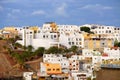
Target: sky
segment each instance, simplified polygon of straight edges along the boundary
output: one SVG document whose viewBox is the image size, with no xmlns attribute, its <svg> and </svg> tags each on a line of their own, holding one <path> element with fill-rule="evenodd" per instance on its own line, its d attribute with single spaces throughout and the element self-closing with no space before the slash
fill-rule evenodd
<svg viewBox="0 0 120 80">
<path fill-rule="evenodd" d="M 61 24 L 77 25 L 92 24 L 96 24 L 113 26 L 120 27 L 120 0 L 0 0 L 0 28 L 7 26 L 41 26 L 46 22 L 56 22 L 56 24 Z"/>
</svg>

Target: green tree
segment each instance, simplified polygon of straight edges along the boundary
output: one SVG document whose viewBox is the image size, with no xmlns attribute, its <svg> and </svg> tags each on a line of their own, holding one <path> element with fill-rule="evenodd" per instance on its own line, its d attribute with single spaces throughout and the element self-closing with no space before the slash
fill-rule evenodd
<svg viewBox="0 0 120 80">
<path fill-rule="evenodd" d="M 70 49 L 65 48 L 64 51 L 66 53 L 70 52 Z"/>
<path fill-rule="evenodd" d="M 36 49 L 34 53 L 36 57 L 36 54 L 38 56 L 42 56 L 44 54 L 45 48 L 43 47 L 39 47 L 37 50 Z"/>
<path fill-rule="evenodd" d="M 58 47 L 53 46 L 49 48 L 46 52 L 48 54 L 52 53 L 53 54 L 58 53 Z"/>
<path fill-rule="evenodd" d="M 13 52 L 10 48 L 7 48 L 8 53 L 11 55 Z"/>
<path fill-rule="evenodd" d="M 15 39 L 13 38 L 9 38 L 8 41 L 8 43 L 14 44 L 15 43 Z"/>
<path fill-rule="evenodd" d="M 74 52 L 75 54 L 77 52 L 78 48 L 77 46 L 71 46 L 70 51 Z"/>
<path fill-rule="evenodd" d="M 28 48 L 26 46 L 22 46 L 22 49 L 26 50 Z"/>
<path fill-rule="evenodd" d="M 65 49 L 63 48 L 58 48 L 58 53 L 62 54 L 65 53 Z"/>
<path fill-rule="evenodd" d="M 120 41 L 118 44 L 118 47 L 120 47 Z"/>
<path fill-rule="evenodd" d="M 117 41 L 119 40 L 115 39 L 114 43 L 115 44 L 113 45 L 118 47 L 119 42 Z"/>
<path fill-rule="evenodd" d="M 27 48 L 28 53 L 29 52 L 32 52 L 33 48 L 34 49 L 32 45 L 29 45 Z"/>
<path fill-rule="evenodd" d="M 12 55 L 16 60 L 18 64 L 23 65 L 24 64 L 24 60 L 23 55 L 16 53 L 12 53 Z"/>
<path fill-rule="evenodd" d="M 81 29 L 79 30 L 90 33 L 90 28 L 85 26 L 79 28 Z"/>
<path fill-rule="evenodd" d="M 22 56 L 26 58 L 24 59 L 29 61 L 30 59 L 31 61 L 31 59 L 33 56 L 33 49 L 34 49 L 32 45 L 27 46 L 29 47 L 25 47 L 25 51 L 23 52 L 24 56 Z"/>
<path fill-rule="evenodd" d="M 16 48 L 22 48 L 22 45 L 19 43 L 15 43 L 14 46 Z"/>
</svg>

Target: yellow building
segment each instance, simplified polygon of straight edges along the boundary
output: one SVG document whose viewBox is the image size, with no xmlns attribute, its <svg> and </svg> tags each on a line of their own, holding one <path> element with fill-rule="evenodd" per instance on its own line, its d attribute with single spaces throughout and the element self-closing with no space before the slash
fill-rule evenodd
<svg viewBox="0 0 120 80">
<path fill-rule="evenodd" d="M 40 28 L 37 26 L 30 26 L 29 29 L 34 31 L 35 34 L 38 30 Z"/>
<path fill-rule="evenodd" d="M 62 72 L 60 64 L 56 63 L 41 63 L 41 73 L 44 74 L 43 72 L 44 72 L 48 75 L 57 74 L 61 74 Z"/>
<path fill-rule="evenodd" d="M 12 26 L 8 27 L 4 27 L 2 31 L 2 37 L 5 38 L 15 38 L 16 35 L 17 37 L 18 33 L 18 32 L 16 28 Z"/>
<path fill-rule="evenodd" d="M 50 27 L 52 28 L 52 32 L 58 32 L 58 28 L 56 24 L 57 23 L 52 22 L 51 23 Z"/>
<path fill-rule="evenodd" d="M 102 49 L 105 47 L 112 47 L 114 44 L 114 40 L 111 38 L 106 38 L 107 35 L 104 35 L 92 34 L 85 33 L 84 36 L 84 48 L 93 49 L 101 50 Z"/>
</svg>

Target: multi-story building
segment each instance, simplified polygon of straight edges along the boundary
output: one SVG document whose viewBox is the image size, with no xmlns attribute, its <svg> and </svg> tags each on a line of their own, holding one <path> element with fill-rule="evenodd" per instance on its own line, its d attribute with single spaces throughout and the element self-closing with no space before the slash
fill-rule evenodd
<svg viewBox="0 0 120 80">
<path fill-rule="evenodd" d="M 65 32 L 66 33 L 75 32 L 79 32 L 80 30 L 80 28 L 76 25 L 57 25 L 58 27 L 58 32 L 61 34 Z"/>
<path fill-rule="evenodd" d="M 42 31 L 45 32 L 58 32 L 58 28 L 55 22 L 45 22 L 47 23 L 43 24 Z"/>
<path fill-rule="evenodd" d="M 84 46 L 84 38 L 82 34 L 77 32 L 72 32 L 74 33 L 66 33 L 60 34 L 59 43 L 62 45 L 66 46 L 67 48 L 71 48 L 70 47 L 75 45 L 76 46 L 80 48 L 83 48 Z"/>
<path fill-rule="evenodd" d="M 113 34 L 114 38 L 114 42 L 116 39 L 119 43 L 120 41 L 120 33 L 115 33 Z"/>
<path fill-rule="evenodd" d="M 33 44 L 32 44 L 35 49 L 37 49 L 39 47 L 43 47 L 48 48 L 52 46 L 58 46 L 59 48 L 59 34 L 55 32 L 51 33 L 52 32 L 45 32 L 45 33 L 41 31 L 41 32 L 36 34 L 36 38 L 33 39 Z"/>
<path fill-rule="evenodd" d="M 37 49 L 39 47 L 43 47 L 48 48 L 52 46 L 63 46 L 69 48 L 74 45 L 79 46 L 77 47 L 82 47 L 83 49 L 84 45 L 84 38 L 82 34 L 80 33 L 78 28 L 76 27 L 78 26 L 69 26 L 67 25 L 67 28 L 65 25 L 63 27 L 63 24 L 61 28 L 59 24 L 59 29 L 58 31 L 58 27 L 55 23 L 51 22 L 48 22 L 42 25 L 44 26 L 41 28 L 36 28 L 38 27 L 33 28 L 25 27 L 20 31 L 19 30 L 20 35 L 22 32 L 22 39 L 21 43 L 20 41 L 16 41 L 22 44 L 23 45 L 27 45 L 25 46 L 31 45 L 35 48 L 33 49 Z M 65 27 L 66 27 L 66 30 L 64 31 L 63 29 L 63 31 L 61 30 Z M 71 28 L 69 29 L 67 29 L 68 26 L 69 27 Z M 32 31 L 30 34 L 29 31 Z M 32 36 L 31 39 L 29 37 Z M 27 37 L 28 36 L 28 39 Z M 33 42 L 30 42 L 31 41 Z"/>
<path fill-rule="evenodd" d="M 104 53 L 105 53 L 109 56 L 107 57 L 112 57 L 118 59 L 119 61 L 120 57 L 120 48 L 119 47 L 115 47 L 107 48 L 108 47 L 104 48 Z"/>
<path fill-rule="evenodd" d="M 114 46 L 114 40 L 111 38 L 106 38 L 103 36 L 102 36 L 95 34 L 84 34 L 84 39 L 85 37 L 84 42 L 84 48 L 91 49 L 95 49 L 100 50 L 104 48 L 105 47 L 110 47 Z"/>
<path fill-rule="evenodd" d="M 85 26 L 90 28 L 92 32 L 94 32 L 96 34 L 102 35 L 101 34 L 107 35 L 107 37 L 109 37 L 115 40 L 116 38 L 119 42 L 120 40 L 120 34 L 119 36 L 120 32 L 120 28 L 119 27 L 111 26 L 100 25 L 92 24 L 85 24 L 87 25 L 83 25 L 79 27 Z"/>
<path fill-rule="evenodd" d="M 25 27 L 21 30 L 16 30 L 21 34 L 22 32 L 22 44 L 27 45 L 25 46 L 32 45 L 36 50 L 39 47 L 45 47 L 46 49 L 52 46 L 63 46 L 69 48 L 74 45 L 80 48 L 95 49 L 99 49 L 99 50 L 104 48 L 105 47 L 112 47 L 114 45 L 114 41 L 117 39 L 119 41 L 120 41 L 119 28 L 117 28 L 113 26 L 94 25 L 85 25 L 83 26 L 87 26 L 91 28 L 91 32 L 92 31 L 96 34 L 90 34 L 82 32 L 81 34 L 80 29 L 80 28 L 75 25 L 57 25 L 56 23 L 52 22 L 48 22 L 42 25 L 44 26 L 41 28 L 35 27 L 37 26 L 33 27 Z M 25 33 L 28 31 L 32 31 L 32 34 Z M 30 40 L 30 35 L 32 36 Z M 28 37 L 28 38 L 26 37 L 27 35 Z"/>
<path fill-rule="evenodd" d="M 43 57 L 43 62 L 52 63 L 59 63 L 61 67 L 62 72 L 64 73 L 68 73 L 69 71 L 69 62 L 67 58 L 62 56 L 63 55 L 58 54 L 54 55 L 56 54 L 44 54 Z"/>
<path fill-rule="evenodd" d="M 10 27 L 4 27 L 1 32 L 3 38 L 15 38 L 18 34 L 18 32 L 16 28 L 12 26 Z"/>
<path fill-rule="evenodd" d="M 34 34 L 33 30 L 31 30 L 26 27 L 26 28 L 21 30 L 20 33 L 21 31 L 21 40 L 18 40 L 17 42 L 25 46 L 28 46 L 33 44 L 33 34 Z"/>
<path fill-rule="evenodd" d="M 20 31 L 19 34 L 20 34 L 22 39 L 17 41 L 19 43 L 25 46 L 31 45 L 35 48 L 33 49 L 37 49 L 39 47 L 43 47 L 48 48 L 52 46 L 58 46 L 59 42 L 58 44 L 58 40 L 59 34 L 56 32 L 43 32 L 42 30 L 38 29 L 36 33 L 33 32 L 35 31 L 30 29 L 26 27 Z"/>
</svg>

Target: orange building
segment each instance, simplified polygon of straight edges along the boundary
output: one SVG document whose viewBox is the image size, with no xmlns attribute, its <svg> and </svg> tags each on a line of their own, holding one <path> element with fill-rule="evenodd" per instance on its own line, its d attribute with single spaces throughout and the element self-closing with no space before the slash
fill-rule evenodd
<svg viewBox="0 0 120 80">
<path fill-rule="evenodd" d="M 41 63 L 41 75 L 50 75 L 57 74 L 61 74 L 62 72 L 60 64 L 56 63 Z"/>
</svg>

